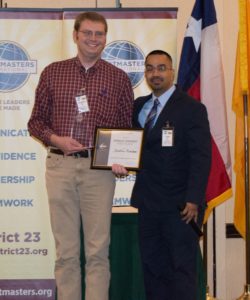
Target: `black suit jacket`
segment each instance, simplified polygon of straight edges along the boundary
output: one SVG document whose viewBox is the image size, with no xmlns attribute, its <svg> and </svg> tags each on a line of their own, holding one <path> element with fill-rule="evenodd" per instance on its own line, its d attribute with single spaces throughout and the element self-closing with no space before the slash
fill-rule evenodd
<svg viewBox="0 0 250 300">
<path fill-rule="evenodd" d="M 137 175 L 131 198 L 131 205 L 135 207 L 140 208 L 142 204 L 147 208 L 154 211 L 176 211 L 178 205 L 187 202 L 191 202 L 201 206 L 205 204 L 205 192 L 210 169 L 211 155 L 211 138 L 206 109 L 204 105 L 189 96 L 177 87 L 163 109 L 150 133 L 145 136 L 142 154 L 142 167 Z M 174 145 L 171 147 L 162 147 L 162 129 L 166 124 L 168 121 L 171 127 L 174 127 Z M 136 98 L 134 105 L 133 122 L 134 127 L 141 127 L 138 121 L 138 115 L 146 101 L 150 99 L 152 95 Z"/>
</svg>

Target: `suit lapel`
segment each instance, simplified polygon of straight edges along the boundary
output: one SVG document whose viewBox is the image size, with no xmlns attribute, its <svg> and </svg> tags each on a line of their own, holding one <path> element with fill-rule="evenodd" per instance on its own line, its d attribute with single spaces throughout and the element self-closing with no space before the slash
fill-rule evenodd
<svg viewBox="0 0 250 300">
<path fill-rule="evenodd" d="M 177 87 L 176 89 L 169 99 L 165 106 L 163 108 L 157 120 L 155 125 L 147 136 L 147 140 L 152 140 L 150 139 L 154 137 L 154 135 L 161 133 L 161 128 L 165 126 L 166 125 L 166 121 L 171 120 L 171 116 L 173 111 L 176 109 L 176 105 L 178 105 L 179 92 Z M 138 120 L 138 117 L 141 110 L 143 106 L 148 100 L 152 98 L 152 94 L 149 95 L 144 97 L 139 98 L 136 101 L 134 108 L 133 119 L 133 125 L 136 127 L 141 128 L 141 126 Z"/>
<path fill-rule="evenodd" d="M 133 125 L 136 127 L 141 127 L 141 124 L 139 122 L 138 117 L 139 119 L 139 114 L 144 105 L 148 100 L 152 98 L 152 94 L 147 96 L 137 99 L 139 100 L 136 100 L 134 107 L 133 120 Z"/>
<path fill-rule="evenodd" d="M 158 117 L 154 127 L 152 129 L 149 135 L 152 137 L 156 132 L 161 132 L 158 130 L 162 128 L 166 125 L 166 121 L 172 120 L 171 119 L 172 111 L 176 109 L 176 105 L 178 100 L 178 90 L 175 90 L 174 92 L 169 99 L 166 104 L 163 108 L 159 116 Z"/>
</svg>

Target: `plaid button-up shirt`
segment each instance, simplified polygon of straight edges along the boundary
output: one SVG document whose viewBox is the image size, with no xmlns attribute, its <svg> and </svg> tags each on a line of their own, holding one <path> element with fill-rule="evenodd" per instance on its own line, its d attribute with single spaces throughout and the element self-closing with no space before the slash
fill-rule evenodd
<svg viewBox="0 0 250 300">
<path fill-rule="evenodd" d="M 28 128 L 31 135 L 42 141 L 46 146 L 50 146 L 50 135 L 55 134 L 61 136 L 71 136 L 87 147 L 91 147 L 93 144 L 94 133 L 96 126 L 124 128 L 131 127 L 133 100 L 133 92 L 130 81 L 126 73 L 107 62 L 101 59 L 92 67 L 87 70 L 82 66 L 78 58 L 77 57 L 63 61 L 53 63 L 46 67 L 42 73 L 36 91 L 35 103 L 31 117 L 28 124 Z M 78 111 L 76 98 L 81 92 L 86 95 L 89 108 L 89 111 L 81 114 L 81 118 L 77 120 Z"/>
</svg>

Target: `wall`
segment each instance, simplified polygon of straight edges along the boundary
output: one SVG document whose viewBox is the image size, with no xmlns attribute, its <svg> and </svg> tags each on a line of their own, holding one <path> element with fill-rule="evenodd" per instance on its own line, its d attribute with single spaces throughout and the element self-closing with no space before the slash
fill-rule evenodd
<svg viewBox="0 0 250 300">
<path fill-rule="evenodd" d="M 245 281 L 245 242 L 241 239 L 225 239 L 225 223 L 233 223 L 233 216 L 234 200 L 230 199 L 216 209 L 216 233 L 217 253 L 216 257 L 217 261 L 217 298 L 221 300 L 230 300 L 235 299 L 242 294 Z M 226 93 L 226 97 L 231 155 L 233 165 L 234 149 L 235 116 L 232 111 L 231 106 L 235 60 L 238 25 L 238 1 L 234 0 L 214 0 L 216 6 L 222 52 L 222 56 L 224 68 Z M 178 13 L 177 53 L 178 60 L 180 55 L 183 38 L 187 22 L 194 4 L 194 0 L 137 0 L 121 0 L 122 7 L 178 7 Z M 45 8 L 80 7 L 87 8 L 96 7 L 100 8 L 105 7 L 116 7 L 118 0 L 83 0 L 79 1 L 75 0 L 2 0 L 3 7 L 6 3 L 8 7 L 27 7 Z M 212 250 L 211 225 L 212 221 L 212 215 L 209 219 L 208 234 L 209 251 L 208 262 L 208 270 L 210 291 L 213 292 L 212 271 L 212 260 L 211 256 Z M 233 188 L 235 179 L 233 172 Z"/>
</svg>

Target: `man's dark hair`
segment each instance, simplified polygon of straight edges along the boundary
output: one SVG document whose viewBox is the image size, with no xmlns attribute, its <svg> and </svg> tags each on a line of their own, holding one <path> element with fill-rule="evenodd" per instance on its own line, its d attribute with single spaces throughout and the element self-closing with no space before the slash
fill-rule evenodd
<svg viewBox="0 0 250 300">
<path fill-rule="evenodd" d="M 74 30 L 77 31 L 79 30 L 80 26 L 83 21 L 88 20 L 95 22 L 99 22 L 103 24 L 105 28 L 105 32 L 107 33 L 108 29 L 107 21 L 106 20 L 101 14 L 94 12 L 83 12 L 85 13 L 81 13 L 76 17 L 74 25 Z"/>
<path fill-rule="evenodd" d="M 148 54 L 146 57 L 145 62 L 146 62 L 149 56 L 154 55 L 165 55 L 170 61 L 172 64 L 172 58 L 170 54 L 165 51 L 161 50 L 154 50 L 149 53 Z"/>
</svg>

